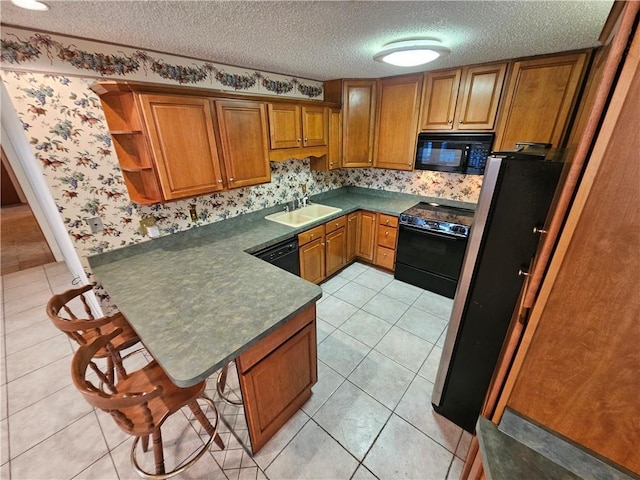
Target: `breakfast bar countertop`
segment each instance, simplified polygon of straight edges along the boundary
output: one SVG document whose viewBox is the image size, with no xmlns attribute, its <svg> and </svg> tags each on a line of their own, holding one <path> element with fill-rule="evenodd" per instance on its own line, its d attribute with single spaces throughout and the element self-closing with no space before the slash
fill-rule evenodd
<svg viewBox="0 0 640 480">
<path fill-rule="evenodd" d="M 316 225 L 358 209 L 366 209 L 389 214 L 398 214 L 420 201 L 440 201 L 436 199 L 347 187 L 311 197 L 312 201 L 341 208 L 342 212 L 300 228 L 293 228 L 266 220 L 264 216 L 283 208 L 273 207 L 90 257 L 89 262 L 94 274 L 139 335 L 148 350 L 178 386 L 189 386 L 205 379 L 235 357 L 323 296 L 320 287 L 254 257 L 250 253 L 289 238 Z M 472 204 L 442 201 L 449 204 L 473 208 Z"/>
</svg>

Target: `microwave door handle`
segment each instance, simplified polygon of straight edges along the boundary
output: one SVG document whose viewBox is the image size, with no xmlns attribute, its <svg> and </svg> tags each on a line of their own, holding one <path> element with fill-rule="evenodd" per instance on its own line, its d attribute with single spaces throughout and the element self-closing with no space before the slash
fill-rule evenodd
<svg viewBox="0 0 640 480">
<path fill-rule="evenodd" d="M 468 161 L 470 153 L 471 148 L 471 144 L 466 144 L 462 155 L 460 167 L 460 172 L 466 175 L 467 171 Z"/>
</svg>

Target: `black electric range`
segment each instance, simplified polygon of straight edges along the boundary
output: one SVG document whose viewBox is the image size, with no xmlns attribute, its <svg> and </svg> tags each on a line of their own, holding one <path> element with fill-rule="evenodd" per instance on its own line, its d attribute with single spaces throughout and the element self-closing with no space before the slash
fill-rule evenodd
<svg viewBox="0 0 640 480">
<path fill-rule="evenodd" d="M 450 298 L 454 297 L 470 230 L 472 225 L 474 212 L 470 210 L 433 203 L 420 203 L 401 213 L 395 271 L 394 278 Z"/>
</svg>

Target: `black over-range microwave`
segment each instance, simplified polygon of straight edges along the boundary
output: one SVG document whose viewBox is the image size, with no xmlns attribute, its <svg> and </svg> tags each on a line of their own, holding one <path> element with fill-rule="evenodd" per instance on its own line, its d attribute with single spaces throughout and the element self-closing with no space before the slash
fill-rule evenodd
<svg viewBox="0 0 640 480">
<path fill-rule="evenodd" d="M 493 143 L 494 133 L 420 133 L 417 142 L 415 165 L 415 169 L 424 170 L 431 170 L 454 173 L 482 175 Z"/>
</svg>

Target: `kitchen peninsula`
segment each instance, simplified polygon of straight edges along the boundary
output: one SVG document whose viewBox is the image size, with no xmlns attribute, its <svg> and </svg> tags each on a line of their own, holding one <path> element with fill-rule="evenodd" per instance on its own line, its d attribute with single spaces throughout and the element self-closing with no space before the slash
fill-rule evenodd
<svg viewBox="0 0 640 480">
<path fill-rule="evenodd" d="M 311 385 L 316 382 L 315 303 L 323 294 L 320 287 L 254 257 L 250 253 L 293 236 L 314 224 L 297 229 L 265 220 L 264 216 L 281 208 L 274 207 L 88 258 L 94 274 L 138 333 L 149 351 L 177 385 L 188 386 L 206 378 L 230 361 L 244 354 L 253 357 L 256 349 L 285 331 L 290 331 L 283 341 L 295 338 L 308 326 L 312 327 L 305 341 L 295 340 L 296 347 L 290 349 L 311 357 L 306 373 L 296 367 L 296 375 L 305 377 L 305 381 L 295 380 L 303 392 L 296 396 L 295 407 L 280 408 L 281 417 L 277 423 L 281 425 L 309 398 Z M 395 216 L 419 201 L 435 201 L 469 207 L 469 204 L 403 194 L 348 187 L 315 196 L 311 200 L 343 209 L 336 216 L 363 209 Z M 242 388 L 248 422 L 252 421 L 250 411 L 264 400 L 258 391 L 247 397 L 246 384 Z M 252 433 L 252 446 L 255 453 L 269 438 L 256 439 L 257 433 Z M 248 361 L 237 366 L 241 376 L 256 364 Z M 291 374 L 288 370 L 277 372 L 278 376 Z"/>
</svg>

